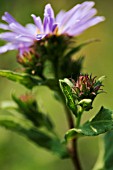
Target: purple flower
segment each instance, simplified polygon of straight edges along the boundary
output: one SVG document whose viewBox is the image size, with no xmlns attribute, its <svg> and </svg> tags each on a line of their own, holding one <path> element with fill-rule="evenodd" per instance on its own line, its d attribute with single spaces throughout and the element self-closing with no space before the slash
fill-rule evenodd
<svg viewBox="0 0 113 170">
<path fill-rule="evenodd" d="M 92 7 L 96 4 L 94 2 L 90 1 L 86 1 L 85 3 L 79 4 L 75 6 L 70 10 L 66 12 L 64 11 L 60 11 L 57 15 L 55 19 L 54 14 L 54 12 L 50 4 L 48 4 L 45 6 L 44 17 L 43 24 L 42 22 L 40 18 L 41 17 L 35 17 L 37 16 L 33 15 L 32 16 L 37 27 L 39 31 L 40 36 L 44 36 L 48 34 L 56 34 L 58 35 L 63 34 L 67 34 L 70 36 L 77 36 L 90 27 L 95 25 L 105 20 L 105 18 L 101 16 L 95 16 L 97 12 L 98 11 L 94 8 Z"/>
<path fill-rule="evenodd" d="M 94 2 L 90 1 L 86 1 L 85 3 L 79 4 L 75 6 L 70 10 L 66 12 L 62 11 L 59 12 L 56 17 L 56 23 L 58 23 L 58 32 L 59 34 L 63 34 L 65 33 L 71 36 L 77 36 L 90 27 L 95 25 L 99 23 L 100 22 L 104 21 L 105 18 L 100 16 L 95 16 L 97 12 L 98 11 L 94 8 L 92 7 L 96 4 Z"/>
<path fill-rule="evenodd" d="M 4 24 L 0 23 L 0 28 L 6 30 L 6 32 L 0 34 L 0 39 L 2 39 L 8 42 L 7 43 L 7 44 L 1 47 L 0 48 L 0 53 L 3 53 L 9 51 L 7 50 L 11 50 L 18 49 L 20 53 L 20 56 L 24 51 L 28 51 L 30 46 L 33 44 L 36 38 L 36 29 L 37 29 L 35 25 L 31 24 L 26 25 L 26 27 L 25 27 L 20 24 L 7 12 L 6 11 L 3 17 L 2 15 L 2 20 L 3 20 L 9 24 L 7 25 L 8 24 Z"/>
<path fill-rule="evenodd" d="M 75 6 L 70 10 L 66 12 L 64 11 L 60 11 L 57 15 L 55 19 L 54 14 L 54 12 L 50 4 L 48 4 L 45 6 L 43 23 L 39 16 L 37 17 L 33 14 L 31 15 L 33 19 L 35 24 L 28 24 L 24 27 L 19 23 L 7 12 L 2 16 L 2 20 L 4 20 L 8 24 L 4 24 L 0 23 L 0 28 L 6 31 L 6 32 L 0 34 L 0 39 L 4 40 L 8 43 L 5 45 L 0 47 L 0 53 L 3 53 L 8 51 L 9 50 L 15 50 L 15 49 L 19 50 L 19 56 L 23 55 L 24 52 L 29 52 L 29 49 L 35 42 L 40 40 L 45 37 L 45 36 L 54 34 L 57 35 L 66 34 L 70 36 L 77 36 L 80 34 L 88 28 L 97 24 L 100 22 L 104 21 L 104 17 L 95 16 L 97 12 L 95 8 L 93 8 L 94 4 L 94 2 L 90 1 L 86 1 L 85 3 L 79 4 Z"/>
</svg>

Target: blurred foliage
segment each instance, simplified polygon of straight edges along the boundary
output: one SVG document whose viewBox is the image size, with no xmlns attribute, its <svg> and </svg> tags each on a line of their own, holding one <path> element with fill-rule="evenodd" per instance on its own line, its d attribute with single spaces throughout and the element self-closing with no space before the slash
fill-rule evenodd
<svg viewBox="0 0 113 170">
<path fill-rule="evenodd" d="M 104 90 L 108 93 L 99 96 L 94 104 L 96 108 L 92 110 L 90 115 L 85 114 L 84 121 L 89 117 L 95 113 L 95 110 L 99 109 L 99 105 L 103 104 L 104 105 L 113 109 L 112 99 L 113 97 L 112 88 L 113 68 L 112 64 L 113 52 L 113 47 L 112 49 L 113 41 L 112 35 L 113 25 L 112 18 L 113 4 L 113 0 L 94 0 L 96 4 L 96 8 L 99 10 L 99 15 L 103 15 L 106 17 L 106 21 L 86 31 L 79 37 L 77 39 L 78 42 L 82 42 L 89 39 L 96 38 L 102 40 L 98 43 L 93 43 L 89 45 L 80 51 L 75 58 L 85 54 L 85 59 L 83 71 L 86 73 L 91 73 L 98 76 L 104 75 L 108 76 L 106 77 Z M 23 137 L 17 135 L 13 133 L 0 128 L 0 170 L 31 170 L 36 169 L 45 170 L 54 170 L 61 169 L 70 170 L 74 169 L 69 160 L 61 161 L 55 156 L 42 149 L 38 148 L 34 145 L 29 142 Z M 60 1 L 50 0 L 12 0 L 0 0 L 0 17 L 6 10 L 10 13 L 20 22 L 24 25 L 29 22 L 33 22 L 30 16 L 33 13 L 37 15 L 41 15 L 43 18 L 43 10 L 46 3 L 51 3 L 56 13 L 61 9 L 65 9 L 67 10 L 74 6 L 77 3 L 83 2 L 83 0 L 64 0 Z M 67 125 L 65 116 L 63 113 L 63 109 L 61 105 L 57 101 L 53 100 L 53 93 L 45 87 L 41 87 L 38 89 L 34 89 L 34 93 L 37 95 L 37 99 L 40 103 L 43 110 L 45 110 L 49 113 L 56 125 L 56 129 L 61 137 L 63 137 L 62 135 L 67 129 Z M 80 156 L 83 160 L 82 163 L 84 167 L 84 170 L 91 170 L 95 161 L 97 157 L 98 151 L 98 141 L 96 136 L 94 139 L 90 138 L 85 138 L 79 141 L 79 146 Z M 0 86 L 1 90 L 0 101 L 5 100 L 10 100 L 11 93 L 15 91 L 16 95 L 26 91 L 24 87 L 21 86 L 21 91 L 20 89 L 20 85 L 14 83 L 0 77 Z M 0 69 L 4 69 L 21 70 L 21 68 L 16 62 L 15 52 L 9 52 L 0 56 Z"/>
</svg>

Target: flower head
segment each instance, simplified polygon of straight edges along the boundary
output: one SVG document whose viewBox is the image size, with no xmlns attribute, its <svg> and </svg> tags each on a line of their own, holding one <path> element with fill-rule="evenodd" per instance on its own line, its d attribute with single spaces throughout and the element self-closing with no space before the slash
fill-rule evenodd
<svg viewBox="0 0 113 170">
<path fill-rule="evenodd" d="M 90 27 L 95 25 L 99 23 L 100 22 L 104 21 L 105 18 L 101 16 L 94 16 L 97 14 L 97 10 L 94 8 L 93 7 L 95 3 L 92 1 L 86 1 L 86 2 L 74 6 L 73 8 L 66 12 L 62 10 L 56 15 L 56 19 L 54 16 L 54 12 L 50 4 L 45 5 L 44 16 L 43 24 L 40 18 L 33 15 L 32 16 L 36 25 L 37 25 L 40 34 L 41 33 L 43 37 L 43 35 L 51 34 L 55 34 L 59 35 L 62 34 L 66 34 L 70 36 L 77 36 Z"/>
<path fill-rule="evenodd" d="M 68 11 L 67 12 L 63 11 L 61 11 L 57 14 L 56 19 L 56 23 L 58 23 L 58 33 L 61 34 L 67 34 L 71 36 L 77 36 L 90 27 L 95 25 L 99 23 L 100 22 L 104 21 L 104 17 L 100 16 L 94 16 L 97 14 L 97 10 L 94 8 L 92 7 L 96 4 L 92 1 L 87 1 L 80 4 L 78 4 Z"/>
<path fill-rule="evenodd" d="M 40 40 L 47 36 L 48 35 L 59 35 L 66 34 L 69 36 L 77 36 L 83 32 L 83 31 L 92 26 L 95 25 L 104 20 L 104 17 L 96 16 L 95 16 L 97 12 L 95 8 L 93 8 L 94 4 L 95 3 L 91 1 L 87 1 L 73 7 L 72 9 L 66 12 L 64 11 L 60 11 L 57 15 L 55 19 L 54 14 L 54 12 L 50 4 L 45 5 L 44 16 L 43 22 L 39 16 L 37 17 L 33 14 L 31 15 L 33 19 L 35 24 L 28 24 L 24 27 L 19 23 L 7 12 L 2 16 L 2 20 L 3 20 L 8 24 L 4 24 L 0 23 L 0 28 L 6 31 L 6 32 L 0 34 L 0 39 L 4 40 L 8 43 L 0 48 L 0 53 L 3 53 L 8 51 L 9 50 L 15 50 L 15 49 L 19 50 L 19 55 L 22 56 L 25 52 L 29 52 L 29 47 L 31 47 L 35 42 Z"/>
<path fill-rule="evenodd" d="M 100 79 L 99 78 L 96 82 L 96 77 L 92 77 L 90 74 L 90 76 L 87 74 L 83 75 L 80 75 L 75 83 L 74 79 L 73 81 L 72 79 L 73 85 L 73 90 L 76 96 L 79 101 L 83 99 L 91 99 L 93 101 L 97 94 L 98 94 L 103 90 L 101 89 L 102 83 L 103 78 L 102 80 Z"/>
<path fill-rule="evenodd" d="M 20 54 L 21 55 L 22 55 L 24 51 L 28 51 L 30 46 L 34 43 L 35 37 L 36 26 L 32 24 L 25 25 L 27 26 L 25 27 L 20 24 L 7 12 L 4 12 L 6 13 L 2 16 L 2 20 L 3 20 L 8 23 L 8 25 L 6 24 L 0 24 L 0 28 L 6 30 L 6 32 L 0 34 L 0 39 L 2 39 L 8 42 L 7 43 L 7 44 L 1 47 L 0 48 L 0 53 L 3 53 L 9 51 L 7 50 L 12 50 L 16 49 L 19 50 Z"/>
</svg>

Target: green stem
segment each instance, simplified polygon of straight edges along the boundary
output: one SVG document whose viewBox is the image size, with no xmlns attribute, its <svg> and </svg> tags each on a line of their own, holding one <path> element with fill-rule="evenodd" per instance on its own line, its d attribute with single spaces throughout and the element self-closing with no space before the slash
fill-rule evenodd
<svg viewBox="0 0 113 170">
<path fill-rule="evenodd" d="M 79 128 L 81 120 L 81 118 L 83 111 L 79 113 L 79 115 L 76 120 L 76 128 Z"/>
<path fill-rule="evenodd" d="M 70 156 L 72 160 L 75 170 L 82 170 L 79 158 L 77 146 L 78 138 L 76 138 L 71 141 L 71 146 L 72 147 L 68 148 L 68 150 L 70 154 Z M 69 126 L 69 129 L 74 128 L 74 122 L 71 114 L 69 109 L 68 109 L 66 105 L 64 105 L 65 109 L 68 122 Z M 78 128 L 80 123 L 81 117 L 81 115 L 80 115 L 77 122 L 77 123 Z"/>
<path fill-rule="evenodd" d="M 77 139 L 78 138 L 74 139 L 71 141 L 71 145 L 68 149 L 68 151 L 69 153 L 74 166 L 75 170 L 82 170 L 78 154 L 77 145 Z M 68 123 L 69 129 L 74 128 L 74 123 L 73 119 L 72 114 L 66 104 L 64 96 L 62 93 L 61 89 L 59 87 L 59 95 L 61 96 L 63 104 L 67 119 Z M 77 126 L 79 127 L 80 122 L 81 118 L 81 114 L 77 120 Z"/>
<path fill-rule="evenodd" d="M 73 148 L 72 152 L 73 150 L 72 155 L 72 160 L 74 165 L 76 166 L 77 170 L 82 170 L 79 158 L 77 147 L 78 138 L 76 136 L 76 138 L 72 140 L 72 150 Z M 79 115 L 76 120 L 76 128 L 79 128 L 80 124 L 81 118 L 83 111 L 81 111 L 80 113 L 79 111 Z M 75 162 L 75 160 L 76 160 L 76 161 Z"/>
</svg>

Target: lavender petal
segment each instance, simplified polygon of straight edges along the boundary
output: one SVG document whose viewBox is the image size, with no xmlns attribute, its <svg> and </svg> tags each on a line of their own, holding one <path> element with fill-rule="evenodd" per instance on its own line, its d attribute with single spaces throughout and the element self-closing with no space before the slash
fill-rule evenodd
<svg viewBox="0 0 113 170">
<path fill-rule="evenodd" d="M 50 4 L 48 4 L 45 6 L 44 15 L 44 16 L 52 18 L 54 18 L 54 12 Z"/>
<path fill-rule="evenodd" d="M 0 47 L 0 54 L 3 53 L 7 52 L 7 51 L 16 49 L 17 47 L 14 45 L 10 43 L 8 43 L 5 45 Z"/>
<path fill-rule="evenodd" d="M 74 27 L 73 25 L 73 29 L 72 27 L 68 32 L 69 34 L 73 36 L 73 35 L 76 36 L 80 34 L 84 31 L 90 27 L 91 27 L 99 23 L 100 22 L 104 21 L 106 19 L 103 17 L 98 17 L 100 16 L 93 18 L 89 20 L 89 21 L 84 24 L 81 24 L 83 25 L 76 27 L 77 26 Z"/>
<path fill-rule="evenodd" d="M 35 25 L 36 25 L 39 32 L 42 33 L 43 31 L 43 25 L 40 17 L 37 17 L 33 14 L 31 15 L 34 21 Z"/>
<path fill-rule="evenodd" d="M 7 30 L 9 30 L 9 26 L 6 24 L 4 24 L 0 23 L 0 29 Z"/>
</svg>

